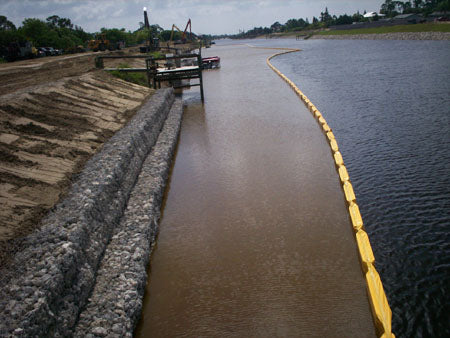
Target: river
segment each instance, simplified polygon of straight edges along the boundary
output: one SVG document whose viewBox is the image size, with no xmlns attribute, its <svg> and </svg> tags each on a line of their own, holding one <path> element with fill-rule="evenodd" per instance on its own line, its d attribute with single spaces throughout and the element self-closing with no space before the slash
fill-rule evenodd
<svg viewBox="0 0 450 338">
<path fill-rule="evenodd" d="M 171 337 L 175 336 L 198 337 L 265 337 L 282 336 L 373 337 L 375 333 L 351 223 L 331 152 L 325 137 L 314 118 L 295 94 L 266 64 L 265 59 L 278 50 L 259 49 L 242 46 L 218 46 L 204 52 L 219 55 L 222 60 L 222 69 L 204 72 L 205 104 L 200 103 L 198 87 L 184 94 L 186 104 L 177 154 L 173 168 L 156 247 L 152 256 L 141 324 L 136 333 L 138 337 Z"/>
<path fill-rule="evenodd" d="M 251 40 L 238 42 L 264 47 L 270 46 L 300 48 L 301 52 L 278 56 L 271 61 L 302 90 L 324 115 L 336 136 L 354 187 L 367 232 L 370 237 L 376 261 L 393 314 L 393 329 L 397 337 L 443 337 L 449 334 L 450 310 L 450 44 L 446 41 L 407 41 L 321 40 L 299 41 L 287 40 Z M 206 102 L 203 109 L 198 103 L 198 92 L 190 91 L 185 96 L 188 102 L 177 159 L 174 168 L 171 186 L 161 227 L 161 235 L 151 264 L 160 259 L 164 239 L 174 235 L 178 240 L 171 245 L 190 246 L 192 237 L 226 237 L 228 246 L 218 248 L 214 242 L 199 241 L 197 245 L 205 245 L 205 252 L 196 257 L 197 262 L 206 262 L 239 251 L 227 259 L 227 270 L 250 253 L 238 248 L 239 237 L 218 229 L 227 224 L 227 232 L 245 228 L 250 247 L 265 239 L 257 237 L 258 232 L 248 232 L 249 224 L 258 225 L 260 217 L 268 219 L 275 229 L 280 223 L 288 232 L 273 231 L 273 237 L 257 255 L 267 255 L 266 261 L 278 264 L 282 277 L 288 275 L 299 267 L 288 262 L 283 254 L 269 255 L 278 239 L 287 247 L 292 229 L 283 225 L 294 223 L 305 214 L 318 211 L 313 208 L 314 202 L 304 205 L 293 202 L 297 197 L 286 192 L 291 184 L 299 190 L 305 189 L 288 163 L 302 167 L 311 165 L 291 151 L 297 142 L 308 142 L 314 133 L 304 135 L 306 119 L 283 111 L 295 104 L 288 98 L 290 89 L 276 77 L 267 83 L 267 73 L 255 68 L 254 86 L 238 86 L 226 72 L 228 67 L 253 67 L 245 57 L 229 66 L 225 54 L 222 70 L 206 74 Z M 218 289 L 211 286 L 224 280 L 208 280 L 211 275 L 200 269 L 202 276 L 195 279 L 195 283 L 210 285 L 209 292 L 242 295 L 255 285 L 243 289 L 231 282 Z M 187 290 L 179 286 L 179 281 L 187 278 L 176 273 L 173 282 L 169 274 L 156 291 L 165 289 L 172 290 L 174 297 L 185 298 Z M 267 324 L 280 325 L 280 336 L 293 326 L 293 312 L 279 311 Z M 167 213 L 169 208 L 177 213 L 184 208 L 185 232 L 178 235 L 172 225 L 176 223 Z M 179 309 L 164 309 L 173 316 L 172 326 L 187 324 L 184 320 L 194 317 L 175 315 L 189 306 L 185 304 Z M 266 328 L 271 326 L 252 326 L 265 316 L 248 316 L 256 308 L 247 306 L 240 314 L 245 319 L 253 318 L 246 328 Z M 249 101 L 262 108 L 242 113 L 238 106 Z M 277 165 L 261 173 L 256 169 L 266 167 L 265 159 L 273 156 Z M 317 190 L 335 191 L 324 184 L 316 186 L 307 193 L 318 198 Z M 238 273 L 255 278 L 255 269 L 242 265 Z M 147 316 L 155 316 L 154 326 L 161 322 L 160 314 L 147 310 Z M 324 202 L 336 206 L 336 197 L 322 196 Z M 281 141 L 272 143 L 260 139 L 261 134 Z M 269 110 L 281 112 L 276 118 L 266 111 L 269 97 Z M 223 47 L 214 47 L 208 52 L 220 54 Z M 187 207 L 180 207 L 183 198 L 191 201 Z M 231 205 L 233 216 L 222 214 Z M 195 296 L 209 298 L 198 289 Z M 211 205 L 218 210 L 208 217 Z M 191 183 L 179 189 L 181 180 Z M 255 304 L 261 308 L 263 301 L 261 296 Z M 258 278 L 271 271 L 263 268 Z M 242 142 L 252 144 L 246 149 L 240 146 Z M 170 272 L 173 268 L 165 266 L 159 268 Z M 192 255 L 189 250 L 176 255 Z M 279 215 L 290 215 L 285 222 Z M 199 192 L 193 197 L 179 196 Z M 311 167 L 306 172 L 312 175 L 315 169 Z M 219 167 L 219 175 L 210 176 Z M 223 46 L 234 42 L 217 42 Z M 235 307 L 237 303 L 230 301 L 229 307 Z M 192 210 L 197 210 L 198 216 L 192 216 Z M 265 264 L 254 259 L 252 264 Z M 274 296 L 265 290 L 268 299 Z M 312 239 L 314 235 L 302 233 Z M 244 194 L 243 200 L 235 197 Z M 209 222 L 200 222 L 205 217 Z"/>
<path fill-rule="evenodd" d="M 321 111 L 334 131 L 355 189 L 357 199 L 373 248 L 377 264 L 393 313 L 393 330 L 398 337 L 444 337 L 450 334 L 450 128 L 450 43 L 446 41 L 357 41 L 353 40 L 335 41 L 324 40 L 304 41 L 276 41 L 277 45 L 301 48 L 303 52 L 279 56 L 271 62 L 290 78 Z M 267 41 L 252 41 L 257 45 L 267 45 Z"/>
</svg>

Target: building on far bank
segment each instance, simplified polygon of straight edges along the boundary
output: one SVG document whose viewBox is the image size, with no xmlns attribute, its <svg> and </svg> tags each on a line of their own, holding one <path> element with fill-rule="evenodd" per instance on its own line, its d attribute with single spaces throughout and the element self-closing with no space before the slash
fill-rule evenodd
<svg viewBox="0 0 450 338">
<path fill-rule="evenodd" d="M 428 17 L 428 21 L 449 21 L 450 19 L 450 13 L 448 12 L 436 12 L 438 11 L 431 13 Z"/>
<path fill-rule="evenodd" d="M 366 18 L 372 19 L 377 17 L 380 18 L 384 17 L 385 15 L 386 14 L 382 14 L 375 12 L 368 12 L 364 14 L 363 17 Z"/>
<path fill-rule="evenodd" d="M 426 21 L 424 17 L 420 14 L 411 13 L 409 14 L 404 14 L 398 15 L 393 18 L 394 23 L 397 24 L 413 24 L 422 22 Z"/>
</svg>

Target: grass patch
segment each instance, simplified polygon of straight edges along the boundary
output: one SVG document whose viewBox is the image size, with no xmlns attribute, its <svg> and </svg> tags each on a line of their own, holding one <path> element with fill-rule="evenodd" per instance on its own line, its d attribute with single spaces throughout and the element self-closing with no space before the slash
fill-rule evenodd
<svg viewBox="0 0 450 338">
<path fill-rule="evenodd" d="M 4 59 L 5 58 L 0 57 L 0 65 L 1 63 L 5 63 L 8 61 Z"/>
<path fill-rule="evenodd" d="M 372 28 L 368 28 L 345 30 L 339 30 L 323 31 L 316 34 L 318 35 L 345 35 L 368 34 L 396 33 L 409 32 L 450 32 L 450 24 L 426 23 L 421 24 L 400 25 L 392 26 L 388 26 Z"/>
<path fill-rule="evenodd" d="M 148 54 L 154 58 L 161 58 L 165 56 L 166 55 L 158 51 L 155 51 Z"/>
<path fill-rule="evenodd" d="M 147 74 L 143 72 L 127 72 L 115 71 L 111 71 L 110 74 L 125 81 L 129 82 L 148 87 L 148 83 Z M 129 65 L 125 63 L 121 63 L 117 68 L 130 68 L 130 66 Z"/>
</svg>

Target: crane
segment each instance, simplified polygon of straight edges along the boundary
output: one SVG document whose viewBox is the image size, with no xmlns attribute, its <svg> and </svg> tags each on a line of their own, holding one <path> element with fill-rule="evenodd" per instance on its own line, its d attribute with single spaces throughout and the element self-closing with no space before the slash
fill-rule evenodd
<svg viewBox="0 0 450 338">
<path fill-rule="evenodd" d="M 172 26 L 172 29 L 170 37 L 170 42 L 172 42 L 174 34 L 174 29 L 177 29 L 180 33 L 184 34 L 183 33 L 174 23 Z"/>
<path fill-rule="evenodd" d="M 186 35 L 188 27 L 189 27 L 189 40 L 193 39 L 192 38 L 191 23 L 191 19 L 189 19 L 187 23 L 184 31 L 183 31 L 173 23 L 172 28 L 170 39 L 171 42 L 173 39 L 174 33 L 174 29 L 176 29 L 180 32 L 182 36 L 181 39 L 184 44 L 187 40 Z"/>
<path fill-rule="evenodd" d="M 186 39 L 186 33 L 189 26 L 189 40 L 192 40 L 191 22 L 191 19 L 189 18 L 184 31 L 183 34 L 183 38 Z"/>
</svg>

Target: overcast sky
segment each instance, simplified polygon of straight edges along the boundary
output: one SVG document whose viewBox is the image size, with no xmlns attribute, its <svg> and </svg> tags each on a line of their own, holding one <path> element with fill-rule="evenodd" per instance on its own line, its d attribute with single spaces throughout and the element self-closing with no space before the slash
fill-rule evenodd
<svg viewBox="0 0 450 338">
<path fill-rule="evenodd" d="M 240 29 L 248 30 L 254 27 L 269 26 L 278 20 L 282 24 L 291 18 L 308 18 L 311 22 L 313 16 L 319 17 L 320 13 L 327 7 L 331 15 L 352 14 L 358 11 L 379 11 L 383 0 L 264 0 L 128 0 L 86 0 L 82 1 L 66 0 L 0 0 L 0 15 L 4 15 L 17 26 L 20 26 L 24 18 L 39 18 L 44 20 L 51 15 L 70 18 L 74 24 L 81 26 L 85 31 L 92 32 L 99 31 L 101 27 L 114 28 L 123 28 L 134 31 L 139 27 L 139 22 L 143 21 L 143 7 L 147 7 L 151 24 L 156 23 L 166 29 L 171 29 L 172 23 L 184 30 L 188 17 L 192 19 L 192 31 L 198 34 L 233 34 L 238 33 Z"/>
</svg>

